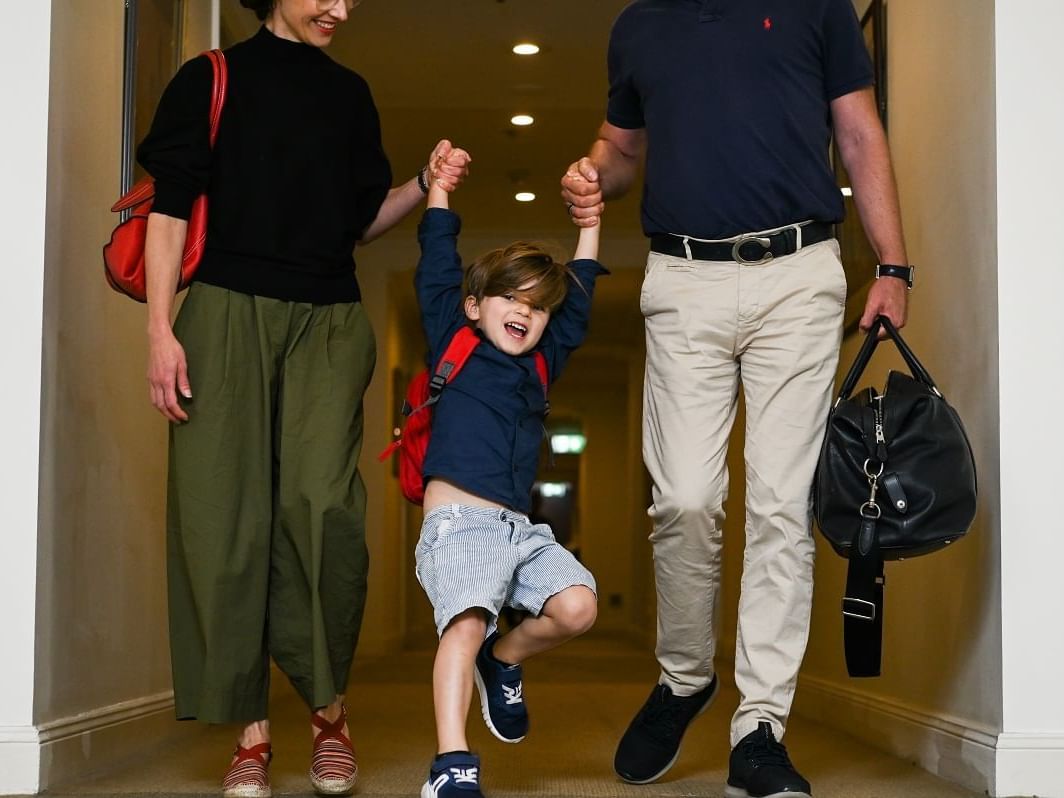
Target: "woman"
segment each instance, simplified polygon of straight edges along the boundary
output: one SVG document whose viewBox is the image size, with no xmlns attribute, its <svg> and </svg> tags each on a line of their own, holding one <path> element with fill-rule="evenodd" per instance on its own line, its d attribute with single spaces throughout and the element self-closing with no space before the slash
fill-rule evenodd
<svg viewBox="0 0 1064 798">
<path fill-rule="evenodd" d="M 365 80 L 329 59 L 323 51 L 356 3 L 342 0 L 240 0 L 265 23 L 255 36 L 227 50 L 228 95 L 215 148 L 210 150 L 207 120 L 213 70 L 204 56 L 186 63 L 168 86 L 137 158 L 156 180 L 156 197 L 146 234 L 151 402 L 171 422 L 168 497 L 168 566 L 171 644 L 177 717 L 245 725 L 223 784 L 223 795 L 262 798 L 271 795 L 267 769 L 271 755 L 267 700 L 271 656 L 310 708 L 315 750 L 309 777 L 319 794 L 349 793 L 358 772 L 342 700 L 361 622 L 366 589 L 365 492 L 357 467 L 362 438 L 362 399 L 375 363 L 375 340 L 361 302 L 351 251 L 387 231 L 416 207 L 433 179 L 451 191 L 465 176 L 464 162 L 448 163 L 449 143 L 440 141 L 419 176 L 394 189 L 381 143 L 378 115 Z M 206 189 L 210 207 L 207 249 L 176 322 L 171 325 L 174 294 L 191 202 Z"/>
</svg>

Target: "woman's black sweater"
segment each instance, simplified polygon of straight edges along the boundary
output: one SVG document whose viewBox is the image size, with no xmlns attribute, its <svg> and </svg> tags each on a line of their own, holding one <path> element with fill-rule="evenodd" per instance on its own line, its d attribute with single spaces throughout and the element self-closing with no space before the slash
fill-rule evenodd
<svg viewBox="0 0 1064 798">
<path fill-rule="evenodd" d="M 327 304 L 360 300 L 352 250 L 376 215 L 391 185 L 391 169 L 382 148 L 378 115 L 366 81 L 315 47 L 282 39 L 262 27 L 255 36 L 226 50 L 228 92 L 214 151 L 209 146 L 209 111 L 213 72 L 208 58 L 201 56 L 186 63 L 165 89 L 148 135 L 138 149 L 138 160 L 156 180 L 155 212 L 187 220 L 195 196 L 208 192 L 208 230 L 206 250 L 195 280 L 241 292 L 292 301 Z"/>
</svg>

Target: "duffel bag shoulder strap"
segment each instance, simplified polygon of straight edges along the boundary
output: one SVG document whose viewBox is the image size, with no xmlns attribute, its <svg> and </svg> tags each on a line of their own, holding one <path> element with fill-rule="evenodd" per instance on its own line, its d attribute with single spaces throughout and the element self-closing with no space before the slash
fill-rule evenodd
<svg viewBox="0 0 1064 798">
<path fill-rule="evenodd" d="M 852 677 L 875 677 L 881 674 L 881 661 L 885 575 L 876 522 L 878 516 L 862 507 L 861 522 L 850 547 L 845 594 L 841 604 L 844 618 L 844 648 L 848 674 Z"/>
</svg>

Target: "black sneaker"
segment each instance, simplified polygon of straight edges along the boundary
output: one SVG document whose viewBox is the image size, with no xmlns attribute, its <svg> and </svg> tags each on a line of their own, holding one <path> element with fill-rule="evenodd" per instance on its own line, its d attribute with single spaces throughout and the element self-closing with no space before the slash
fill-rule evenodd
<svg viewBox="0 0 1064 798">
<path fill-rule="evenodd" d="M 784 745 L 776 740 L 769 723 L 761 721 L 756 730 L 744 737 L 731 752 L 725 798 L 811 798 L 811 786 L 795 769 L 789 759 Z"/>
<path fill-rule="evenodd" d="M 523 698 L 522 669 L 520 665 L 504 665 L 492 656 L 492 649 L 499 635 L 496 631 L 485 640 L 476 657 L 474 675 L 480 696 L 483 717 L 488 728 L 496 738 L 507 743 L 520 743 L 526 735 L 529 727 L 529 720 Z"/>
<path fill-rule="evenodd" d="M 718 680 L 715 675 L 709 685 L 701 691 L 686 697 L 677 697 L 667 685 L 656 685 L 645 703 L 633 720 L 620 741 L 615 757 L 614 768 L 619 777 L 630 784 L 645 784 L 657 780 L 671 768 L 677 759 L 682 738 L 690 722 L 708 708 L 718 691 Z"/>
<path fill-rule="evenodd" d="M 479 782 L 480 764 L 478 755 L 465 752 L 457 752 L 438 756 L 432 763 L 428 780 L 421 788 L 420 798 L 484 798 L 480 790 Z"/>
</svg>

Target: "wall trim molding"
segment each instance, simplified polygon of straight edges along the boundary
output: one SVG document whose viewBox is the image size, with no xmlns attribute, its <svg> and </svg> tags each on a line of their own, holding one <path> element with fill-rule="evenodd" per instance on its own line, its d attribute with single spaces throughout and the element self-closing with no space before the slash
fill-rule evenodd
<svg viewBox="0 0 1064 798">
<path fill-rule="evenodd" d="M 173 716 L 174 699 L 172 690 L 161 692 L 97 708 L 41 724 L 38 729 L 40 744 L 40 789 L 45 790 L 58 784 L 79 780 L 104 772 L 141 751 L 158 745 L 177 736 L 182 728 Z M 196 724 L 187 724 L 190 732 Z"/>
<path fill-rule="evenodd" d="M 988 726 L 947 714 L 933 712 L 897 699 L 873 695 L 823 678 L 802 675 L 795 703 L 796 712 L 819 723 L 842 731 L 880 750 L 914 762 L 930 773 L 973 790 L 984 792 L 993 790 L 998 759 L 998 733 Z"/>
<path fill-rule="evenodd" d="M 45 745 L 83 734 L 94 732 L 109 726 L 135 721 L 173 708 L 174 704 L 173 691 L 171 690 L 94 709 L 85 712 L 47 722 L 39 726 L 40 741 Z"/>
</svg>

